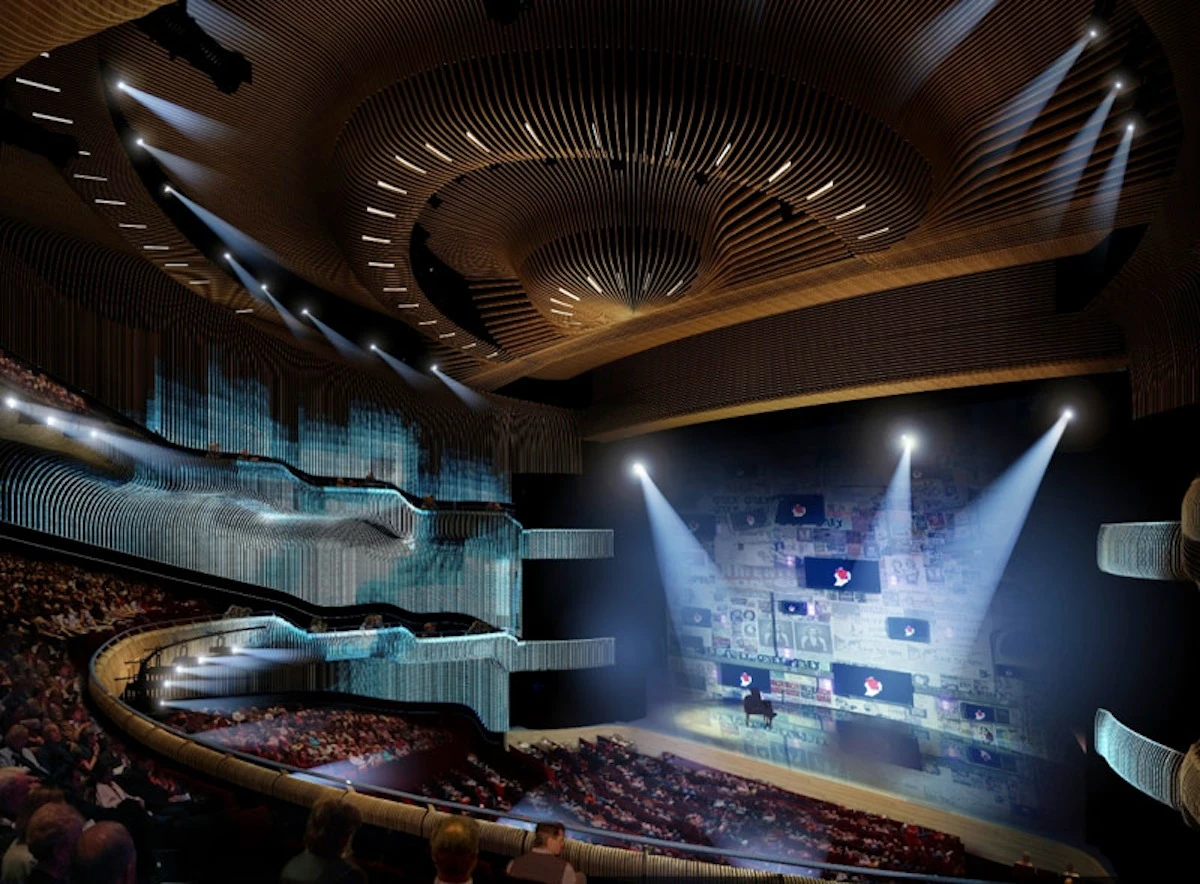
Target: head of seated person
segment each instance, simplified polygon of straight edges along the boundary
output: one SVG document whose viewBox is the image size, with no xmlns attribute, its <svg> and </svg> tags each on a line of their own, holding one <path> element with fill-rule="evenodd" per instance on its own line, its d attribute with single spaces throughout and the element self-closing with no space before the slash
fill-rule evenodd
<svg viewBox="0 0 1200 884">
<path fill-rule="evenodd" d="M 137 880 L 137 865 L 135 845 L 129 831 L 120 822 L 102 821 L 90 827 L 80 837 L 73 854 L 71 877 L 72 884 L 134 884 Z"/>
<path fill-rule="evenodd" d="M 436 829 L 431 839 L 431 853 L 437 873 L 437 880 L 443 884 L 468 884 L 478 862 L 480 826 L 473 818 L 455 816 L 443 820 Z"/>
<path fill-rule="evenodd" d="M 75 848 L 83 830 L 84 821 L 79 812 L 65 802 L 47 803 L 32 814 L 26 833 L 26 843 L 31 854 L 37 863 L 36 869 L 40 881 L 51 882 L 67 881 Z"/>
</svg>

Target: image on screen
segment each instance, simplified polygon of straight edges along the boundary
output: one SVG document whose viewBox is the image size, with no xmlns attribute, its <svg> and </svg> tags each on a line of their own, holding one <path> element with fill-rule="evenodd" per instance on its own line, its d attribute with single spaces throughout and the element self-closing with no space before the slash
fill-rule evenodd
<svg viewBox="0 0 1200 884">
<path fill-rule="evenodd" d="M 805 557 L 804 562 L 802 585 L 812 588 L 823 589 L 835 589 L 849 592 L 874 593 L 881 593 L 879 565 L 878 561 L 857 560 L 846 558 L 831 558 Z"/>
<path fill-rule="evenodd" d="M 835 662 L 832 666 L 834 686 L 834 693 L 839 696 L 879 701 L 911 706 L 913 701 L 913 688 L 911 673 Z"/>
<path fill-rule="evenodd" d="M 765 693 L 770 691 L 770 675 L 768 670 L 752 667 L 748 667 L 733 663 L 722 663 L 720 667 L 721 685 L 747 690 L 755 686 Z"/>
</svg>

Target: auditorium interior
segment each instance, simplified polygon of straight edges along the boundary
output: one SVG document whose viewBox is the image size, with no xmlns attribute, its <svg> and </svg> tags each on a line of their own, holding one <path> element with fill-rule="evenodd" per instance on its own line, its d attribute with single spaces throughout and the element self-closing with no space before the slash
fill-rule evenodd
<svg viewBox="0 0 1200 884">
<path fill-rule="evenodd" d="M 897 882 L 1193 880 L 1200 815 L 1200 664 L 1189 636 L 1200 615 L 1200 271 L 1200 5 L 1193 0 L 345 0 L 9 0 L 0 9 L 0 839 L 4 881 L 148 884 L 276 881 L 473 884 L 689 880 Z"/>
</svg>

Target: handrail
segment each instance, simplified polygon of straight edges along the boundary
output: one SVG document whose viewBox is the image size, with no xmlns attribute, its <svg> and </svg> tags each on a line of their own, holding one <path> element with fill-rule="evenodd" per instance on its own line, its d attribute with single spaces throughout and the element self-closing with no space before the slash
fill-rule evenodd
<svg viewBox="0 0 1200 884">
<path fill-rule="evenodd" d="M 102 686 L 96 675 L 96 664 L 101 655 L 117 644 L 146 630 L 170 627 L 170 621 L 165 624 L 143 624 L 110 637 L 91 656 L 88 667 L 89 683 L 103 691 L 115 703 L 153 728 L 161 730 L 213 752 L 280 773 L 326 781 L 329 787 L 344 791 L 382 796 L 406 804 L 415 804 L 459 814 L 466 813 L 494 820 L 513 820 L 534 825 L 543 820 L 515 813 L 468 806 L 453 802 L 380 786 L 369 785 L 357 787 L 349 781 L 328 774 L 262 758 L 254 755 L 223 747 L 215 749 L 198 736 L 164 723 L 131 706 Z M 563 829 L 595 839 L 610 840 L 646 847 L 656 847 L 705 856 L 729 858 L 804 869 L 814 869 L 898 880 L 936 882 L 940 884 L 995 884 L 979 879 L 931 875 L 927 874 L 776 857 L 753 852 L 695 845 L 565 823 Z M 197 618 L 181 618 L 181 622 L 197 622 Z"/>
</svg>

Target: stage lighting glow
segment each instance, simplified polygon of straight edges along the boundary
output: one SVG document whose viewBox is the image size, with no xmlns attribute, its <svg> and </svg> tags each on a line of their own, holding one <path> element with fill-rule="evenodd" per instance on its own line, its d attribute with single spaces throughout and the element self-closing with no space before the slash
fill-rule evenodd
<svg viewBox="0 0 1200 884">
<path fill-rule="evenodd" d="M 1123 84 L 1122 81 L 1117 80 L 1114 84 L 1114 88 L 1119 91 L 1123 88 Z"/>
<path fill-rule="evenodd" d="M 90 438 L 98 438 L 99 434 L 98 430 L 93 429 L 89 431 Z"/>
<path fill-rule="evenodd" d="M 261 289 L 265 292 L 269 290 L 267 285 L 266 283 L 262 283 L 261 285 Z"/>
<path fill-rule="evenodd" d="M 199 665 L 205 665 L 207 662 L 207 658 L 202 655 L 197 657 L 197 661 Z"/>
<path fill-rule="evenodd" d="M 906 433 L 901 435 L 900 440 L 903 447 L 909 450 L 915 449 L 916 443 L 916 438 L 911 434 Z"/>
<path fill-rule="evenodd" d="M 369 348 L 370 350 L 374 352 L 378 351 L 378 346 L 375 344 L 371 344 Z"/>
<path fill-rule="evenodd" d="M 225 252 L 223 255 L 224 260 L 228 261 L 232 261 L 232 257 L 229 252 Z"/>
<path fill-rule="evenodd" d="M 169 195 L 175 193 L 170 185 L 164 185 L 163 190 L 164 194 Z"/>
<path fill-rule="evenodd" d="M 1067 408 L 1062 411 L 1062 417 L 1068 422 L 1074 419 L 1074 412 L 1071 408 Z"/>
<path fill-rule="evenodd" d="M 172 686 L 172 682 L 169 680 L 165 680 L 163 683 L 163 687 L 166 689 L 170 689 Z"/>
<path fill-rule="evenodd" d="M 55 417 L 50 416 L 45 419 L 46 425 L 52 427 L 57 425 L 57 421 Z"/>
<path fill-rule="evenodd" d="M 303 316 L 309 316 L 310 312 L 308 308 L 304 308 L 301 312 Z"/>
<path fill-rule="evenodd" d="M 145 147 L 145 143 L 144 139 L 139 137 L 135 142 L 138 147 Z"/>
<path fill-rule="evenodd" d="M 238 646 L 231 646 L 231 652 L 233 655 L 237 655 L 241 653 L 242 649 Z"/>
<path fill-rule="evenodd" d="M 1126 131 L 1131 133 L 1135 131 L 1135 124 L 1129 122 L 1126 126 Z"/>
<path fill-rule="evenodd" d="M 435 364 L 431 366 L 431 371 L 433 372 L 437 372 L 438 370 L 438 365 Z"/>
<path fill-rule="evenodd" d="M 1094 39 L 1098 37 L 1098 32 L 1095 28 L 1088 30 L 1088 38 Z"/>
<path fill-rule="evenodd" d="M 6 406 L 10 409 L 15 409 L 19 405 L 18 400 L 12 397 L 6 397 L 4 401 Z"/>
<path fill-rule="evenodd" d="M 644 478 L 648 474 L 645 465 L 640 462 L 634 462 L 631 467 L 631 471 L 633 475 L 639 478 Z"/>
<path fill-rule="evenodd" d="M 182 672 L 182 666 L 177 664 L 173 666 L 173 671 L 178 674 Z"/>
<path fill-rule="evenodd" d="M 127 89 L 127 84 L 122 80 L 117 82 L 116 87 L 119 90 L 123 91 Z"/>
</svg>

